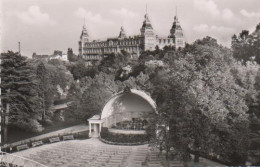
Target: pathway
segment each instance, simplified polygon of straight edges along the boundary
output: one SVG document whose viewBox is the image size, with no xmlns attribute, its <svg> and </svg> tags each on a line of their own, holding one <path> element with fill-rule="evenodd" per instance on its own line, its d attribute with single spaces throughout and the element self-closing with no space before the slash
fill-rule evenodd
<svg viewBox="0 0 260 167">
<path fill-rule="evenodd" d="M 45 145 L 14 153 L 16 155 L 25 157 L 41 163 L 47 166 L 52 167 L 156 167 L 166 167 L 166 161 L 164 156 L 158 156 L 159 152 L 152 149 L 147 145 L 133 146 L 121 146 L 109 145 L 102 142 L 96 138 L 90 138 L 92 139 L 80 140 L 62 141 L 62 142 L 50 144 Z M 202 163 L 195 165 L 198 166 L 225 166 L 205 159 L 203 159 Z M 175 167 L 177 166 L 181 167 L 183 166 L 182 162 L 176 160 L 171 162 L 171 167 Z"/>
<path fill-rule="evenodd" d="M 81 125 L 76 125 L 71 127 L 59 130 L 52 132 L 51 132 L 37 136 L 30 138 L 20 141 L 16 142 L 10 144 L 12 147 L 20 145 L 24 143 L 27 143 L 31 141 L 35 141 L 40 140 L 42 139 L 51 137 L 60 135 L 64 135 L 72 133 L 78 133 L 84 131 L 89 130 L 89 129 L 88 125 L 84 124 L 79 124 Z"/>
</svg>

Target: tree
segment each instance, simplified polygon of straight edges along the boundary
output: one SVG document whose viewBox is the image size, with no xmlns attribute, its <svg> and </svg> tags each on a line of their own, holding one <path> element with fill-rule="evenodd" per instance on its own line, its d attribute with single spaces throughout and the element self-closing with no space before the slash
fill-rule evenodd
<svg viewBox="0 0 260 167">
<path fill-rule="evenodd" d="M 77 80 L 82 78 L 86 76 L 90 76 L 90 77 L 94 78 L 94 77 L 98 72 L 98 70 L 96 66 L 92 67 L 87 67 L 84 61 L 83 60 L 79 60 L 74 64 L 72 64 L 69 68 L 71 73 L 72 73 L 74 80 Z"/>
<path fill-rule="evenodd" d="M 51 122 L 54 115 L 55 110 L 52 110 L 52 106 L 57 102 L 62 101 L 66 101 L 65 96 L 68 92 L 70 85 L 74 82 L 72 74 L 69 72 L 66 66 L 62 61 L 58 60 L 53 60 L 49 61 L 30 59 L 29 64 L 33 70 L 33 72 L 36 76 L 37 81 L 36 83 L 38 90 L 38 97 L 40 98 L 42 107 L 43 107 L 41 111 L 43 123 L 49 123 Z"/>
<path fill-rule="evenodd" d="M 201 40 L 198 40 L 193 44 L 181 51 L 176 59 L 172 60 L 173 62 L 169 64 L 169 69 L 164 69 L 164 75 L 160 74 L 153 79 L 154 90 L 153 95 L 159 108 L 159 116 L 163 118 L 163 124 L 169 125 L 169 131 L 172 136 L 172 141 L 171 146 L 176 150 L 186 157 L 187 153 L 191 151 L 195 153 L 195 161 L 197 161 L 199 156 L 205 154 L 207 155 L 212 152 L 223 157 L 229 157 L 224 160 L 232 159 L 233 164 L 242 164 L 231 157 L 236 154 L 240 157 L 243 157 L 248 145 L 248 121 L 246 113 L 248 109 L 245 101 L 246 95 L 244 89 L 236 83 L 231 68 L 234 61 L 229 50 L 218 45 L 215 39 L 207 37 Z M 222 138 L 221 134 L 226 134 L 226 136 L 231 142 L 222 142 L 227 140 Z M 216 140 L 225 144 L 221 145 L 216 145 Z M 227 146 L 232 146 L 224 153 L 223 151 Z M 242 136 L 238 140 L 235 135 Z M 243 123 L 243 127 L 238 125 Z M 242 149 L 234 149 L 238 147 Z"/>
<path fill-rule="evenodd" d="M 77 57 L 73 52 L 72 48 L 68 48 L 67 54 L 68 58 L 68 59 L 70 62 L 74 62 L 77 61 Z"/>
<path fill-rule="evenodd" d="M 111 54 L 106 56 L 100 63 L 99 68 L 98 66 L 99 71 L 109 74 L 115 74 L 116 72 L 124 67 L 129 63 L 131 59 L 131 55 L 125 52 L 121 52 L 123 53 Z"/>
<path fill-rule="evenodd" d="M 48 86 L 50 86 L 46 83 L 48 82 L 47 73 L 45 66 L 42 61 L 37 67 L 37 71 L 36 72 L 38 80 L 39 78 L 38 89 L 38 95 L 41 100 L 41 106 L 43 107 L 41 107 L 43 111 L 42 112 L 42 121 L 44 121 L 45 117 L 46 110 L 45 101 L 45 96 L 47 92 Z"/>
<path fill-rule="evenodd" d="M 234 58 L 235 58 L 245 63 L 250 60 L 255 60 L 259 65 L 260 63 L 260 47 L 259 49 L 260 41 L 260 25 L 259 23 L 256 27 L 255 31 L 253 33 L 249 34 L 249 31 L 245 30 L 244 30 L 238 35 L 234 35 L 232 38 L 232 46 L 233 54 Z"/>
<path fill-rule="evenodd" d="M 74 101 L 75 105 L 79 105 L 74 107 L 79 109 L 75 111 L 74 112 L 77 117 L 82 119 L 86 119 L 92 116 L 101 112 L 103 106 L 110 97 L 118 92 L 118 87 L 115 81 L 114 80 L 114 76 L 106 74 L 101 72 L 98 76 L 97 74 L 93 79 L 90 77 L 86 77 L 82 79 L 81 80 L 79 84 L 80 88 L 73 88 L 75 93 L 77 94 L 82 98 L 75 98 Z M 73 95 L 72 90 L 71 91 L 71 95 Z"/>
<path fill-rule="evenodd" d="M 1 56 L 2 63 L 1 76 L 2 82 L 1 86 L 2 92 L 2 103 L 6 108 L 4 113 L 8 115 L 7 119 L 10 124 L 29 131 L 34 131 L 38 132 L 43 130 L 42 126 L 38 122 L 40 114 L 41 107 L 40 103 L 40 99 L 38 98 L 37 93 L 36 78 L 31 68 L 28 64 L 27 58 L 20 55 L 11 51 L 6 52 L 8 53 L 2 53 Z M 9 104 L 10 106 L 10 113 L 8 109 Z"/>
</svg>

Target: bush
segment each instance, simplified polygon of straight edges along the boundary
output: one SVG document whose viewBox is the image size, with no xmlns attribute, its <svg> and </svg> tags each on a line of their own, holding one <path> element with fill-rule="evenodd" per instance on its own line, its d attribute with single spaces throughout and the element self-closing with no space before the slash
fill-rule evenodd
<svg viewBox="0 0 260 167">
<path fill-rule="evenodd" d="M 252 139 L 252 142 L 250 146 L 250 150 L 260 150 L 260 138 L 254 138 L 256 139 Z"/>
<path fill-rule="evenodd" d="M 260 123 L 251 123 L 250 125 L 250 129 L 254 130 L 255 131 L 260 130 Z"/>
<path fill-rule="evenodd" d="M 100 136 L 101 138 L 111 142 L 118 143 L 133 143 L 140 144 L 148 141 L 148 137 L 147 134 L 122 134 L 112 133 L 108 131 L 108 128 L 104 128 L 104 126 L 101 131 Z"/>
<path fill-rule="evenodd" d="M 44 129 L 40 123 L 37 120 L 31 119 L 27 120 L 19 120 L 14 123 L 11 124 L 27 131 L 35 132 L 39 133 L 37 132 L 42 132 Z"/>
<path fill-rule="evenodd" d="M 84 132 L 75 133 L 74 136 L 75 139 L 88 139 L 89 137 L 89 131 L 82 131 Z"/>
</svg>

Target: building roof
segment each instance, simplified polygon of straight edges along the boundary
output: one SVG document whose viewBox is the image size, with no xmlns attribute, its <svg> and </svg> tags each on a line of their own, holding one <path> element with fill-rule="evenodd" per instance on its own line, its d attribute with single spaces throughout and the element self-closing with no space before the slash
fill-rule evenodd
<svg viewBox="0 0 260 167">
<path fill-rule="evenodd" d="M 127 38 L 126 34 L 123 27 L 121 27 L 120 32 L 118 38 Z"/>
<path fill-rule="evenodd" d="M 148 14 L 146 13 L 144 17 L 145 19 L 143 22 L 142 29 L 153 29 L 153 28 L 150 21 Z"/>
<path fill-rule="evenodd" d="M 87 120 L 100 120 L 100 115 L 95 115 L 89 119 Z"/>
</svg>

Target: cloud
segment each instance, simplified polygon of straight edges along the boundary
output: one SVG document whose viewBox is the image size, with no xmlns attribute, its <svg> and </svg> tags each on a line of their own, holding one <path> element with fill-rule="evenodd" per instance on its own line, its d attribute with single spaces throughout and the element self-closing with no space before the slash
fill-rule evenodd
<svg viewBox="0 0 260 167">
<path fill-rule="evenodd" d="M 15 12 L 16 16 L 23 22 L 27 24 L 34 25 L 46 25 L 46 24 L 50 25 L 54 25 L 56 23 L 50 18 L 49 14 L 45 13 L 42 12 L 39 6 L 37 6 L 33 5 L 35 6 L 30 6 L 27 11 L 21 12 Z"/>
<path fill-rule="evenodd" d="M 120 17 L 127 18 L 133 18 L 137 17 L 137 14 L 136 13 L 125 8 L 121 8 L 120 10 L 118 9 L 111 9 L 110 12 L 115 15 Z"/>
<path fill-rule="evenodd" d="M 210 36 L 217 39 L 222 44 L 225 46 L 230 47 L 231 37 L 236 31 L 235 29 L 231 27 L 222 26 L 210 25 L 212 26 L 205 24 L 201 24 L 193 27 L 193 30 L 198 33 L 199 36 Z"/>
<path fill-rule="evenodd" d="M 201 25 L 194 26 L 193 29 L 194 30 L 198 32 L 212 32 L 221 33 L 225 32 L 223 33 L 227 33 L 229 34 L 234 32 L 236 30 L 230 27 L 218 26 L 214 25 L 210 26 L 206 24 L 199 24 Z"/>
<path fill-rule="evenodd" d="M 80 18 L 85 18 L 85 20 L 88 24 L 88 22 L 100 24 L 111 24 L 113 23 L 109 20 L 104 19 L 100 14 L 95 14 L 90 11 L 86 11 L 85 9 L 80 7 L 80 8 L 77 9 L 74 13 L 74 15 Z"/>
<path fill-rule="evenodd" d="M 234 14 L 233 13 L 230 9 L 226 8 L 227 9 L 222 10 L 222 18 L 229 20 L 230 19 L 234 18 Z"/>
<path fill-rule="evenodd" d="M 209 30 L 209 26 L 206 24 L 201 24 L 196 26 L 195 27 L 194 25 L 193 30 L 200 32 L 205 32 Z"/>
<path fill-rule="evenodd" d="M 249 12 L 244 9 L 240 10 L 240 12 L 243 16 L 252 18 L 253 17 L 260 17 L 260 12 Z"/>
<path fill-rule="evenodd" d="M 212 16 L 216 16 L 220 15 L 220 12 L 217 5 L 216 4 L 213 0 L 194 0 L 194 7 L 200 10 L 201 11 L 207 12 L 208 13 L 212 15 Z"/>
<path fill-rule="evenodd" d="M 236 19 L 234 20 L 238 21 L 238 20 L 235 16 L 231 9 L 227 8 L 223 9 L 224 10 L 219 9 L 216 3 L 212 0 L 194 0 L 194 7 L 199 10 L 203 12 L 207 13 L 214 17 L 223 19 L 227 21 Z"/>
</svg>

